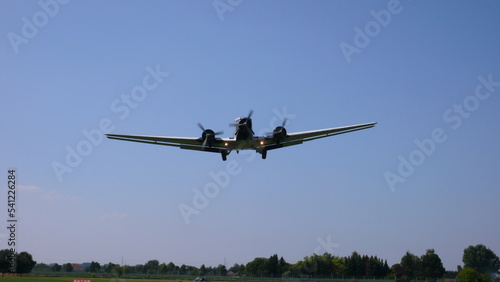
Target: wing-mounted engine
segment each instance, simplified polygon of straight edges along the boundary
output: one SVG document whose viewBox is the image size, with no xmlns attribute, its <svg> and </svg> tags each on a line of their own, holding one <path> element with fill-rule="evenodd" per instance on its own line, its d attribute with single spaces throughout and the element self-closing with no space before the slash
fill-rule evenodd
<svg viewBox="0 0 500 282">
<path fill-rule="evenodd" d="M 287 121 L 286 119 L 282 122 L 284 123 L 280 126 L 277 126 L 273 131 L 271 136 L 267 138 L 269 138 L 271 139 L 278 144 L 279 144 L 283 141 L 288 137 L 286 128 L 284 127 Z"/>
<path fill-rule="evenodd" d="M 278 126 L 273 130 L 272 139 L 279 144 L 280 142 L 285 140 L 287 137 L 288 136 L 285 127 L 281 126 Z"/>
<path fill-rule="evenodd" d="M 217 140 L 216 136 L 224 133 L 222 131 L 218 132 L 214 132 L 214 131 L 210 129 L 206 129 L 200 124 L 202 123 L 198 123 L 198 125 L 203 132 L 200 140 L 202 140 L 203 141 L 202 146 L 205 147 L 211 148 L 212 146 Z"/>
</svg>

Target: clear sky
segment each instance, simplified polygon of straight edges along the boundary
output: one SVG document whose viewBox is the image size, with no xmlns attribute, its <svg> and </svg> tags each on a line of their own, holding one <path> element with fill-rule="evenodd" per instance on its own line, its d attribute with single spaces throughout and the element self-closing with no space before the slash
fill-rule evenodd
<svg viewBox="0 0 500 282">
<path fill-rule="evenodd" d="M 449 271 L 460 265 L 464 248 L 482 243 L 500 255 L 500 172 L 500 36 L 500 2 L 496 1 L 214 1 L 21 1 L 5 0 L 0 2 L 0 55 L 1 119 L 0 174 L 2 181 L 0 220 L 7 226 L 7 170 L 16 168 L 18 180 L 16 204 L 18 251 L 29 251 L 39 263 L 92 261 L 137 264 L 153 259 L 195 266 L 242 263 L 277 253 L 293 263 L 315 252 L 346 256 L 354 251 L 387 259 L 390 265 L 398 262 L 407 250 L 419 256 L 433 247 Z M 224 163 L 218 154 L 104 139 L 102 133 L 184 136 L 201 136 L 197 123 L 232 136 L 230 124 L 237 116 L 245 116 L 252 108 L 254 131 L 262 134 L 280 124 L 283 117 L 288 117 L 287 131 L 294 132 L 378 121 L 377 127 L 269 152 L 266 161 L 254 153 L 232 153 Z M 8 229 L 2 229 L 0 246 L 7 249 Z M 191 213 L 182 215 L 182 207 Z"/>
</svg>

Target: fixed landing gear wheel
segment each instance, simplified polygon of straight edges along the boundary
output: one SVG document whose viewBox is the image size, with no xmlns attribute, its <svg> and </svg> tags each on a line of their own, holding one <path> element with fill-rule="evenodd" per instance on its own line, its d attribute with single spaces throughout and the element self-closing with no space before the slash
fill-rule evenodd
<svg viewBox="0 0 500 282">
<path fill-rule="evenodd" d="M 263 150 L 261 153 L 262 155 L 262 159 L 266 159 L 267 155 L 267 150 Z"/>
<path fill-rule="evenodd" d="M 225 161 L 227 160 L 227 152 L 221 152 L 222 160 Z"/>
</svg>

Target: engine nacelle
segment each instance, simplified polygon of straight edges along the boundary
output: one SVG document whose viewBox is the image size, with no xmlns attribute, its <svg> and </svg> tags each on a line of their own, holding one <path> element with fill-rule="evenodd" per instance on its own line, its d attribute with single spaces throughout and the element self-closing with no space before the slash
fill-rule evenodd
<svg viewBox="0 0 500 282">
<path fill-rule="evenodd" d="M 213 130 L 209 129 L 203 130 L 201 138 L 203 141 L 204 146 L 207 145 L 210 147 L 216 139 L 216 134 Z"/>
<path fill-rule="evenodd" d="M 273 131 L 273 140 L 279 144 L 280 142 L 285 140 L 288 136 L 285 127 L 281 126 L 277 126 Z"/>
</svg>

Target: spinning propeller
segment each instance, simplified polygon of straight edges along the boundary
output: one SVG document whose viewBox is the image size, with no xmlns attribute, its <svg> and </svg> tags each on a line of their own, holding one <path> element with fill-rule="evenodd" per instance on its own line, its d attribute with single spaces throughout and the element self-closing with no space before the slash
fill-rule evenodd
<svg viewBox="0 0 500 282">
<path fill-rule="evenodd" d="M 284 140 L 288 135 L 287 136 L 287 131 L 285 127 L 287 120 L 287 118 L 285 118 L 281 126 L 277 126 L 273 131 L 272 133 L 268 133 L 267 135 L 269 136 L 278 143 L 282 140 Z"/>
<path fill-rule="evenodd" d="M 249 115 L 248 113 L 247 117 L 241 117 L 239 123 L 230 123 L 229 126 L 236 127 L 242 125 L 246 125 L 249 121 L 251 125 L 251 116 L 252 116 L 254 111 L 252 110 L 250 110 Z"/>
<path fill-rule="evenodd" d="M 203 141 L 202 146 L 205 147 L 208 143 L 208 147 L 211 147 L 213 143 L 216 139 L 216 136 L 219 135 L 223 134 L 223 131 L 215 132 L 213 130 L 209 129 L 205 129 L 201 123 L 197 123 L 198 127 L 203 131 L 201 139 L 202 138 Z"/>
</svg>

